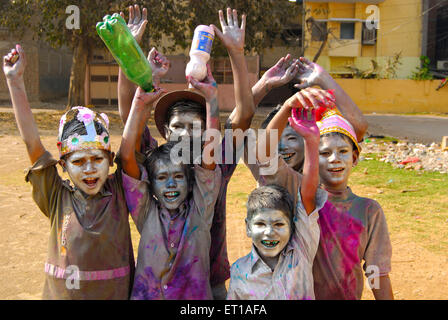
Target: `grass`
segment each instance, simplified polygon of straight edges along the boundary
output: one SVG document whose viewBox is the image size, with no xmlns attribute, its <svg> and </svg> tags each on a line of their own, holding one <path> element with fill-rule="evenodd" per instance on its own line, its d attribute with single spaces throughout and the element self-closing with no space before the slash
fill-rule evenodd
<svg viewBox="0 0 448 320">
<path fill-rule="evenodd" d="M 435 172 L 419 172 L 393 168 L 390 164 L 386 164 L 375 159 L 360 162 L 353 172 L 349 184 L 357 195 L 373 198 L 379 202 L 385 212 L 390 232 L 394 234 L 403 234 L 433 252 L 446 254 L 448 250 L 448 198 L 446 194 L 448 183 L 448 175 Z M 364 156 L 371 157 L 376 157 L 371 154 Z"/>
</svg>

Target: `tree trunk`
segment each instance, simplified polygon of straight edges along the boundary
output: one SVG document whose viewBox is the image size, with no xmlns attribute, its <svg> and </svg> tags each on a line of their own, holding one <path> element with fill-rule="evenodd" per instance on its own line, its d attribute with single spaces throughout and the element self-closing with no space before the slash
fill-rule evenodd
<svg viewBox="0 0 448 320">
<path fill-rule="evenodd" d="M 317 61 L 321 54 L 328 40 L 328 30 L 324 30 L 324 38 L 317 53 L 315 55 L 313 59 L 313 62 L 317 62 Z"/>
<path fill-rule="evenodd" d="M 89 51 L 87 41 L 81 39 L 75 47 L 73 52 L 73 56 L 70 79 L 69 92 L 67 105 L 67 109 L 68 109 L 74 106 L 84 106 L 85 104 L 84 88 L 86 68 L 88 60 L 88 55 Z"/>
</svg>

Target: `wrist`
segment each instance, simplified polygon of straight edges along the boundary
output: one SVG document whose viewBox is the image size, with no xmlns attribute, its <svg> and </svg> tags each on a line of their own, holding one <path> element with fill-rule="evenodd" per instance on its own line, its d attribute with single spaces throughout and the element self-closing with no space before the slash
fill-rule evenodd
<svg viewBox="0 0 448 320">
<path fill-rule="evenodd" d="M 335 81 L 334 80 L 326 71 L 325 73 L 321 75 L 318 79 L 317 84 L 318 85 L 324 90 L 327 90 L 333 88 L 334 86 Z"/>
<path fill-rule="evenodd" d="M 233 48 L 231 49 L 227 48 L 228 53 L 231 58 L 239 58 L 243 57 L 244 59 L 244 47 L 242 48 Z"/>
</svg>

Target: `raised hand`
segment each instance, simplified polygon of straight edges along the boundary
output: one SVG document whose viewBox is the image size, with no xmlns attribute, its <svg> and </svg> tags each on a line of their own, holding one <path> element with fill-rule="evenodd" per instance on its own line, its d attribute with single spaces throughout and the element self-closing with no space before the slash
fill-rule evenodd
<svg viewBox="0 0 448 320">
<path fill-rule="evenodd" d="M 217 93 L 218 91 L 216 82 L 212 75 L 211 70 L 209 64 L 207 64 L 207 75 L 205 79 L 201 81 L 196 80 L 192 77 L 187 77 L 187 81 L 196 89 L 200 91 L 203 94 L 207 101 L 210 101 L 217 97 Z"/>
<path fill-rule="evenodd" d="M 316 124 L 316 114 L 315 109 L 308 110 L 304 108 L 293 108 L 292 110 L 291 117 L 288 118 L 289 123 L 292 128 L 306 140 L 311 139 L 319 141 L 320 135 L 319 129 Z"/>
<path fill-rule="evenodd" d="M 217 35 L 226 47 L 229 53 L 229 54 L 236 53 L 244 53 L 245 35 L 246 17 L 247 16 L 243 14 L 241 18 L 241 27 L 239 27 L 238 22 L 238 17 L 237 10 L 233 9 L 227 8 L 227 23 L 225 22 L 223 11 L 219 9 L 219 18 L 222 30 L 222 32 L 214 24 L 210 25 L 214 30 Z"/>
<path fill-rule="evenodd" d="M 153 92 L 146 92 L 140 87 L 138 87 L 134 96 L 133 103 L 133 105 L 138 105 L 143 106 L 147 108 L 152 108 L 154 102 L 158 100 L 165 92 L 166 94 L 166 90 L 162 88 L 157 88 L 155 87 Z"/>
<path fill-rule="evenodd" d="M 334 97 L 331 92 L 325 90 L 313 88 L 307 88 L 296 93 L 285 102 L 285 105 L 290 108 L 317 109 L 321 107 L 327 107 L 327 105 L 334 105 Z"/>
<path fill-rule="evenodd" d="M 7 79 L 18 79 L 22 77 L 26 66 L 26 58 L 25 53 L 20 45 L 17 44 L 15 49 L 12 49 L 7 55 L 3 57 L 3 70 Z"/>
<path fill-rule="evenodd" d="M 292 60 L 292 55 L 288 54 L 284 57 L 280 58 L 278 62 L 272 67 L 263 74 L 262 79 L 269 88 L 270 89 L 274 88 L 279 87 L 291 81 L 297 74 L 299 70 L 299 61 L 296 59 Z"/>
<path fill-rule="evenodd" d="M 129 6 L 129 20 L 127 25 L 135 39 L 140 45 L 140 43 L 148 22 L 147 17 L 147 9 L 143 8 L 140 12 L 140 8 L 137 4 L 133 6 Z M 120 12 L 121 18 L 125 19 L 124 13 Z"/>
<path fill-rule="evenodd" d="M 316 85 L 322 86 L 324 79 L 329 76 L 326 70 L 319 65 L 303 57 L 299 57 L 299 71 L 297 75 L 297 80 L 300 82 L 294 86 L 299 89 L 304 89 Z"/>
<path fill-rule="evenodd" d="M 165 76 L 168 71 L 170 67 L 170 62 L 165 56 L 160 53 L 153 47 L 149 53 L 148 56 L 148 60 L 150 64 L 152 70 L 153 82 L 156 86 L 158 86 L 162 77 Z"/>
</svg>

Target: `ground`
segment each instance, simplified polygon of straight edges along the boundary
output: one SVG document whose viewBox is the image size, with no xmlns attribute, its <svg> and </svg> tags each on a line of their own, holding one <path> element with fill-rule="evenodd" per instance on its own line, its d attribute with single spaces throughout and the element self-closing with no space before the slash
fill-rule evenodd
<svg viewBox="0 0 448 320">
<path fill-rule="evenodd" d="M 30 165 L 23 142 L 18 134 L 11 112 L 0 112 L 0 291 L 0 299 L 40 299 L 44 281 L 43 269 L 46 256 L 49 231 L 49 222 L 34 203 L 31 197 L 31 188 L 24 180 L 24 170 Z M 360 195 L 377 199 L 383 207 L 388 221 L 393 250 L 391 281 L 396 299 L 446 299 L 448 294 L 448 277 L 445 267 L 448 263 L 448 253 L 445 242 L 438 242 L 446 239 L 448 224 L 445 211 L 447 201 L 440 197 L 439 201 L 443 201 L 441 227 L 434 233 L 421 227 L 417 219 L 412 228 L 400 223 L 400 204 L 388 203 L 387 195 L 378 189 L 389 190 L 378 181 L 378 185 L 357 183 L 363 175 L 369 174 L 363 166 L 354 172 L 354 180 L 351 185 L 354 192 Z M 248 253 L 250 249 L 250 239 L 246 237 L 244 224 L 245 208 L 248 193 L 255 187 L 255 182 L 248 171 L 243 165 L 239 165 L 229 185 L 227 207 L 227 239 L 229 259 L 231 264 L 238 258 Z M 53 155 L 57 156 L 56 142 L 57 126 L 61 112 L 49 111 L 35 114 L 44 145 Z M 119 145 L 122 127 L 117 113 L 108 112 L 111 118 L 112 134 L 112 148 L 116 151 Z M 139 238 L 137 231 L 131 221 L 134 249 L 136 250 Z M 431 198 L 415 204 L 416 210 L 429 205 Z M 435 177 L 446 187 L 448 180 L 446 175 Z M 371 292 L 365 288 L 363 299 L 373 299 Z M 415 221 L 406 215 L 402 221 Z M 435 241 L 434 246 L 430 246 L 432 237 Z M 152 133 L 157 131 L 151 126 Z M 422 220 L 427 219 L 422 213 Z M 257 122 L 262 117 L 258 115 Z"/>
</svg>

